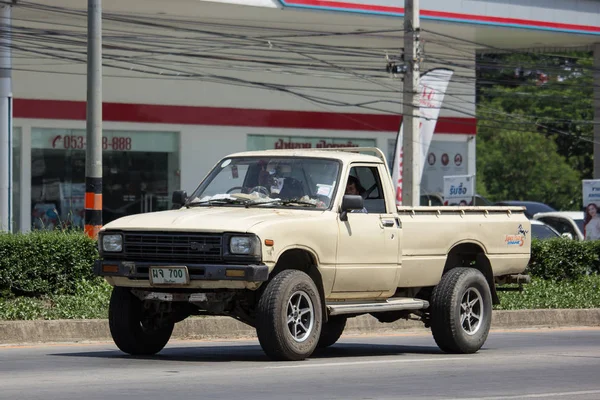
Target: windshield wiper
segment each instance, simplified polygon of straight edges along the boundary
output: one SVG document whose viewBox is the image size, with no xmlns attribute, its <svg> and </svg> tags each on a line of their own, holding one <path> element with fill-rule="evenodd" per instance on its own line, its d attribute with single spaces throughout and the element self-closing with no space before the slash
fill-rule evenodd
<svg viewBox="0 0 600 400">
<path fill-rule="evenodd" d="M 287 206 L 288 205 L 304 205 L 308 206 L 317 207 L 317 205 L 313 203 L 294 199 L 285 200 L 277 199 L 273 199 L 275 200 L 263 201 L 254 201 L 246 203 L 245 206 L 247 208 L 251 206 L 264 205 L 277 203 L 283 205 Z"/>
<path fill-rule="evenodd" d="M 222 198 L 220 199 L 211 199 L 203 201 L 197 202 L 188 203 L 186 206 L 187 208 L 199 206 L 210 205 L 215 205 L 236 204 L 240 204 L 244 205 L 249 201 L 247 200 L 236 199 L 230 198 Z"/>
</svg>

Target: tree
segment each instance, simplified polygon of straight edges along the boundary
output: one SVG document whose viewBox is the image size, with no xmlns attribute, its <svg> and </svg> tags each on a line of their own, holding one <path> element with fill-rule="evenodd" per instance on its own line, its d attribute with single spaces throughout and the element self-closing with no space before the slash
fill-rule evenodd
<svg viewBox="0 0 600 400">
<path fill-rule="evenodd" d="M 478 176 L 483 182 L 488 195 L 491 201 L 510 200 L 526 200 L 539 201 L 550 205 L 559 210 L 580 209 L 582 193 L 579 174 L 571 168 L 564 158 L 557 151 L 557 147 L 553 140 L 537 132 L 533 131 L 499 129 L 499 124 L 484 123 L 479 127 L 483 141 L 478 139 L 477 150 L 477 164 Z"/>
<path fill-rule="evenodd" d="M 484 113 L 486 118 L 503 122 L 503 127 L 507 129 L 537 131 L 554 140 L 557 145 L 557 150 L 580 175 L 580 179 L 590 179 L 593 173 L 593 146 L 591 142 L 593 138 L 593 95 L 592 52 L 569 52 L 555 55 L 525 53 L 484 55 L 478 58 L 478 120 Z"/>
<path fill-rule="evenodd" d="M 528 200 L 544 202 L 558 209 L 581 209 L 581 179 L 590 179 L 593 173 L 593 93 L 592 52 L 571 52 L 553 55 L 525 53 L 509 54 L 485 54 L 478 57 L 477 72 L 477 107 L 478 129 L 477 149 L 478 191 L 487 195 L 492 200 Z"/>
</svg>

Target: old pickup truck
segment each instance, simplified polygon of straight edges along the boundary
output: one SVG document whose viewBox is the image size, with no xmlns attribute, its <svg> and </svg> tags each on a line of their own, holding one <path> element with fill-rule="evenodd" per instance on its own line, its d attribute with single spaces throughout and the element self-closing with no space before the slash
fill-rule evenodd
<svg viewBox="0 0 600 400">
<path fill-rule="evenodd" d="M 528 281 L 524 273 L 530 257 L 530 224 L 521 207 L 397 207 L 394 188 L 384 154 L 377 148 L 353 148 L 340 150 L 270 150 L 232 154 L 220 160 L 189 197 L 183 190 L 173 193 L 174 210 L 126 216 L 103 226 L 98 236 L 100 256 L 93 269 L 113 287 L 109 308 L 109 330 L 119 350 L 132 355 L 151 355 L 161 351 L 168 342 L 176 323 L 194 315 L 226 315 L 255 327 L 262 350 L 273 360 L 300 360 L 308 357 L 319 347 L 331 346 L 341 337 L 348 318 L 368 314 L 385 323 L 404 318 L 421 320 L 430 329 L 440 350 L 452 353 L 472 353 L 478 351 L 487 338 L 491 323 L 492 305 L 499 302 L 497 291 L 503 284 Z"/>
</svg>

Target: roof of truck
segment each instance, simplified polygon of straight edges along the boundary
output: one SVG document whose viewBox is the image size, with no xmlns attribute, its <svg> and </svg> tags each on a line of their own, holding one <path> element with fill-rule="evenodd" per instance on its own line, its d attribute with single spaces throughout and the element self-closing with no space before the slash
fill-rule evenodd
<svg viewBox="0 0 600 400">
<path fill-rule="evenodd" d="M 329 150 L 313 149 L 287 149 L 283 150 L 271 150 L 249 151 L 241 152 L 230 154 L 226 157 L 276 157 L 280 156 L 287 157 L 314 157 L 340 160 L 344 162 L 371 162 L 382 163 L 383 161 L 378 157 L 360 153 L 339 150 L 337 151 L 333 149 Z"/>
</svg>

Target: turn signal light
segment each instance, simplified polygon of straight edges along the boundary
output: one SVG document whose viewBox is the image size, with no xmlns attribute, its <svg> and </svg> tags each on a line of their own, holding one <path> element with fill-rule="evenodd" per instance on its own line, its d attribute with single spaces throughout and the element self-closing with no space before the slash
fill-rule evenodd
<svg viewBox="0 0 600 400">
<path fill-rule="evenodd" d="M 273 246 L 274 244 L 274 240 L 269 239 L 265 239 L 265 242 L 264 242 L 266 246 Z"/>
<path fill-rule="evenodd" d="M 245 271 L 243 270 L 237 270 L 227 269 L 226 272 L 226 276 L 229 277 L 245 277 Z"/>
<path fill-rule="evenodd" d="M 117 273 L 119 272 L 119 268 L 118 265 L 103 265 L 102 268 L 103 272 L 108 273 Z"/>
</svg>

